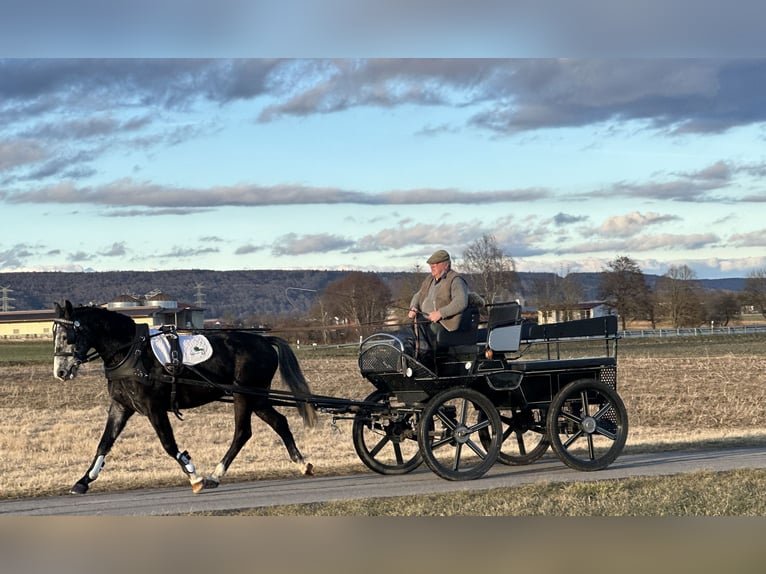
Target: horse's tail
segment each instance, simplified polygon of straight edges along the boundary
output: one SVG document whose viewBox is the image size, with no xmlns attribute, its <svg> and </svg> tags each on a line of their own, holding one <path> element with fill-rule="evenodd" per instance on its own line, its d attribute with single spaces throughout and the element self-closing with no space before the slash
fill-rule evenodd
<svg viewBox="0 0 766 574">
<path fill-rule="evenodd" d="M 283 379 L 299 401 L 297 406 L 306 427 L 314 427 L 317 419 L 316 411 L 313 405 L 307 400 L 311 394 L 310 387 L 304 376 L 295 354 L 287 341 L 278 337 L 271 336 L 267 338 L 270 344 L 276 348 L 278 353 L 280 371 Z"/>
</svg>

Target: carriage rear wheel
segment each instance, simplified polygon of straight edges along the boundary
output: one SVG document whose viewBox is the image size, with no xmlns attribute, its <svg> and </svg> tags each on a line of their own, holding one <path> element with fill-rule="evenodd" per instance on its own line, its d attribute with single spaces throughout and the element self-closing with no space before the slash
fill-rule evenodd
<svg viewBox="0 0 766 574">
<path fill-rule="evenodd" d="M 419 450 L 417 439 L 417 418 L 415 413 L 409 412 L 378 413 L 366 411 L 356 413 L 352 427 L 352 438 L 355 449 L 361 461 L 370 469 L 381 474 L 392 475 L 406 474 L 419 466 L 423 460 Z M 380 390 L 376 390 L 366 398 L 364 402 L 386 403 L 390 394 Z"/>
<path fill-rule="evenodd" d="M 552 448 L 559 458 L 568 466 L 574 469 L 584 471 L 592 471 L 604 469 L 612 463 L 622 451 L 626 442 L 628 429 L 627 411 L 621 398 L 611 386 L 593 379 L 580 379 L 562 388 L 554 397 L 547 416 L 547 427 Z"/>
<path fill-rule="evenodd" d="M 500 409 L 500 416 L 503 428 L 501 449 L 496 460 L 503 464 L 513 466 L 530 464 L 543 456 L 551 444 L 546 436 L 545 419 L 545 409 L 526 407 L 521 409 Z M 485 448 L 489 447 L 489 433 L 485 430 L 480 431 L 481 441 Z"/>
<path fill-rule="evenodd" d="M 502 424 L 497 409 L 487 396 L 475 390 L 467 388 L 454 388 L 442 392 L 430 399 L 423 411 L 419 427 L 418 438 L 421 453 L 428 467 L 440 477 L 449 480 L 469 480 L 478 478 L 485 474 L 496 461 L 501 446 Z M 486 434 L 488 440 L 482 441 L 480 433 Z"/>
</svg>

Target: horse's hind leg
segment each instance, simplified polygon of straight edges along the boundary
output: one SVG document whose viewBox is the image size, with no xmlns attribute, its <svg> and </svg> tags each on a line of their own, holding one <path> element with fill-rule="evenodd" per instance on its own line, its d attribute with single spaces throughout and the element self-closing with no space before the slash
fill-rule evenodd
<svg viewBox="0 0 766 574">
<path fill-rule="evenodd" d="M 129 418 L 133 415 L 135 411 L 124 406 L 116 401 L 112 401 L 109 407 L 107 420 L 100 440 L 98 445 L 96 454 L 87 472 L 70 488 L 70 493 L 75 494 L 84 494 L 88 491 L 90 483 L 96 480 L 104 464 L 105 458 L 110 451 L 116 440 L 124 428 Z"/>
<path fill-rule="evenodd" d="M 252 436 L 252 424 L 251 417 L 253 412 L 270 425 L 282 439 L 289 452 L 292 461 L 299 465 L 302 474 L 313 475 L 313 465 L 305 462 L 295 443 L 286 418 L 271 406 L 252 401 L 241 395 L 237 395 L 234 400 L 235 418 L 235 430 L 230 447 L 206 483 L 206 487 L 214 487 L 218 484 L 242 448 Z"/>
<path fill-rule="evenodd" d="M 305 461 L 296 444 L 286 417 L 269 404 L 263 404 L 254 408 L 254 412 L 274 430 L 279 435 L 288 451 L 290 458 L 299 468 L 302 475 L 313 475 L 313 465 Z"/>
</svg>

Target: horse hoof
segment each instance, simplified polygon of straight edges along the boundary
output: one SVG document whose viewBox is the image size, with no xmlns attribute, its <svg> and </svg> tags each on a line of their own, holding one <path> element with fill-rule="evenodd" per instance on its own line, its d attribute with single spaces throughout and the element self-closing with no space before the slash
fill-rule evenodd
<svg viewBox="0 0 766 574">
<path fill-rule="evenodd" d="M 304 476 L 314 476 L 314 468 L 313 464 L 309 463 L 307 463 L 304 472 Z"/>
<path fill-rule="evenodd" d="M 70 489 L 69 493 L 72 494 L 77 495 L 81 495 L 86 493 L 88 489 L 88 484 L 77 483 Z"/>
<path fill-rule="evenodd" d="M 194 494 L 198 494 L 199 493 L 206 488 L 205 481 L 201 480 L 197 482 L 192 484 L 192 490 Z"/>
<path fill-rule="evenodd" d="M 219 486 L 219 482 L 213 479 L 207 478 L 206 477 L 203 481 L 204 489 L 214 489 L 218 487 Z"/>
</svg>

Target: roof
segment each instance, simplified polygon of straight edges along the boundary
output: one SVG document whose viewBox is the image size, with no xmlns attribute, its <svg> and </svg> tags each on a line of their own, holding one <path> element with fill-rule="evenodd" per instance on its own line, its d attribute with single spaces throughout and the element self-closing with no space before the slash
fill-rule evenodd
<svg viewBox="0 0 766 574">
<path fill-rule="evenodd" d="M 38 322 L 41 321 L 52 321 L 56 316 L 55 310 L 52 309 L 48 310 L 18 311 L 0 312 L 0 323 Z"/>
<path fill-rule="evenodd" d="M 35 310 L 13 311 L 0 313 L 0 323 L 13 323 L 28 322 L 51 321 L 57 316 L 54 309 L 48 310 Z M 203 309 L 199 307 L 188 305 L 181 306 L 171 309 L 157 305 L 152 306 L 140 306 L 120 308 L 119 313 L 132 317 L 147 317 L 152 316 L 158 313 L 175 313 L 185 311 L 202 311 Z"/>
</svg>

